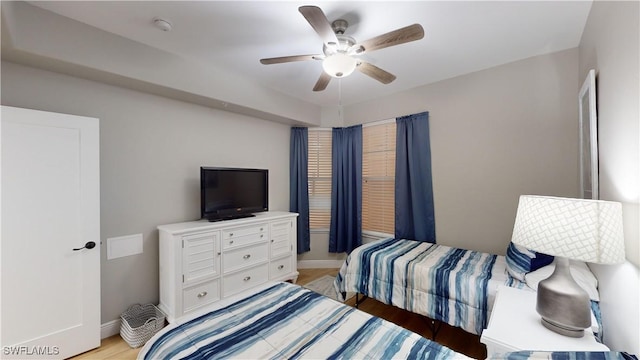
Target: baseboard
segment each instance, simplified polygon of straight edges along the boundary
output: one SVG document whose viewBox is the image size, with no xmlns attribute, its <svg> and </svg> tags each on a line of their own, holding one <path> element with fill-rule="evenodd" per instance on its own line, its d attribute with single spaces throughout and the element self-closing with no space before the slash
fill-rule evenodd
<svg viewBox="0 0 640 360">
<path fill-rule="evenodd" d="M 340 268 L 344 262 L 344 260 L 298 260 L 297 263 L 297 268 L 300 269 L 328 268 Z"/>
<path fill-rule="evenodd" d="M 101 325 L 101 339 L 105 339 L 106 338 L 120 333 L 120 329 L 121 325 L 120 319 L 118 319 L 105 323 Z"/>
</svg>

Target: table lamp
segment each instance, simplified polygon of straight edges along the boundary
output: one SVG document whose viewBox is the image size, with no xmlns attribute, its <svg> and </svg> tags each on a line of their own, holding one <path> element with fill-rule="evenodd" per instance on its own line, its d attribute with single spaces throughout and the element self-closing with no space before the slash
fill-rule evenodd
<svg viewBox="0 0 640 360">
<path fill-rule="evenodd" d="M 588 294 L 576 283 L 570 272 L 569 259 L 595 263 L 611 264 L 624 262 L 625 258 L 621 203 L 598 200 L 522 195 L 519 200 L 512 238 L 513 243 L 534 251 L 555 256 L 555 269 L 550 277 L 540 282 L 538 286 L 536 310 L 541 316 L 541 322 L 546 328 L 563 335 L 573 337 L 583 337 L 585 328 L 591 327 L 590 302 Z"/>
</svg>

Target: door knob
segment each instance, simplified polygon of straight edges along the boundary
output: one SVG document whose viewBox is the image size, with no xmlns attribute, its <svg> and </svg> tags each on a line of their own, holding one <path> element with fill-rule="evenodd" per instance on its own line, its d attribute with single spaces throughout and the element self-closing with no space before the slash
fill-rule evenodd
<svg viewBox="0 0 640 360">
<path fill-rule="evenodd" d="M 81 250 L 85 248 L 87 249 L 91 249 L 95 247 L 96 245 L 96 243 L 92 241 L 90 241 L 86 243 L 84 247 L 78 248 L 74 248 L 73 251 L 77 251 Z"/>
</svg>

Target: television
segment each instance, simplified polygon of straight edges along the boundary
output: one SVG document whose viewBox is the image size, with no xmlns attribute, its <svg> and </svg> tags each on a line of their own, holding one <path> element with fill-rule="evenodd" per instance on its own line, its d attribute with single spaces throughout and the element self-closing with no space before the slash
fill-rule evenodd
<svg viewBox="0 0 640 360">
<path fill-rule="evenodd" d="M 254 216 L 253 213 L 268 211 L 268 170 L 261 169 L 224 168 L 210 167 L 201 167 L 200 171 L 201 193 L 201 218 L 211 221 L 223 220 Z"/>
</svg>

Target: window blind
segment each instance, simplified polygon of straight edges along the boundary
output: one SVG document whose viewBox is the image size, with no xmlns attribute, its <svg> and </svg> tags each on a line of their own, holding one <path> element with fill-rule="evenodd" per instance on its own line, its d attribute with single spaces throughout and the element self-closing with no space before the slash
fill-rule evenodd
<svg viewBox="0 0 640 360">
<path fill-rule="evenodd" d="M 362 231 L 373 231 L 394 234 L 394 219 L 395 165 L 396 131 L 396 123 L 394 121 L 363 127 L 363 178 L 362 211 Z"/>
<path fill-rule="evenodd" d="M 330 224 L 331 208 L 332 141 L 332 131 L 323 129 L 309 129 L 308 134 L 308 179 L 309 207 L 310 229 L 329 229 Z"/>
</svg>

